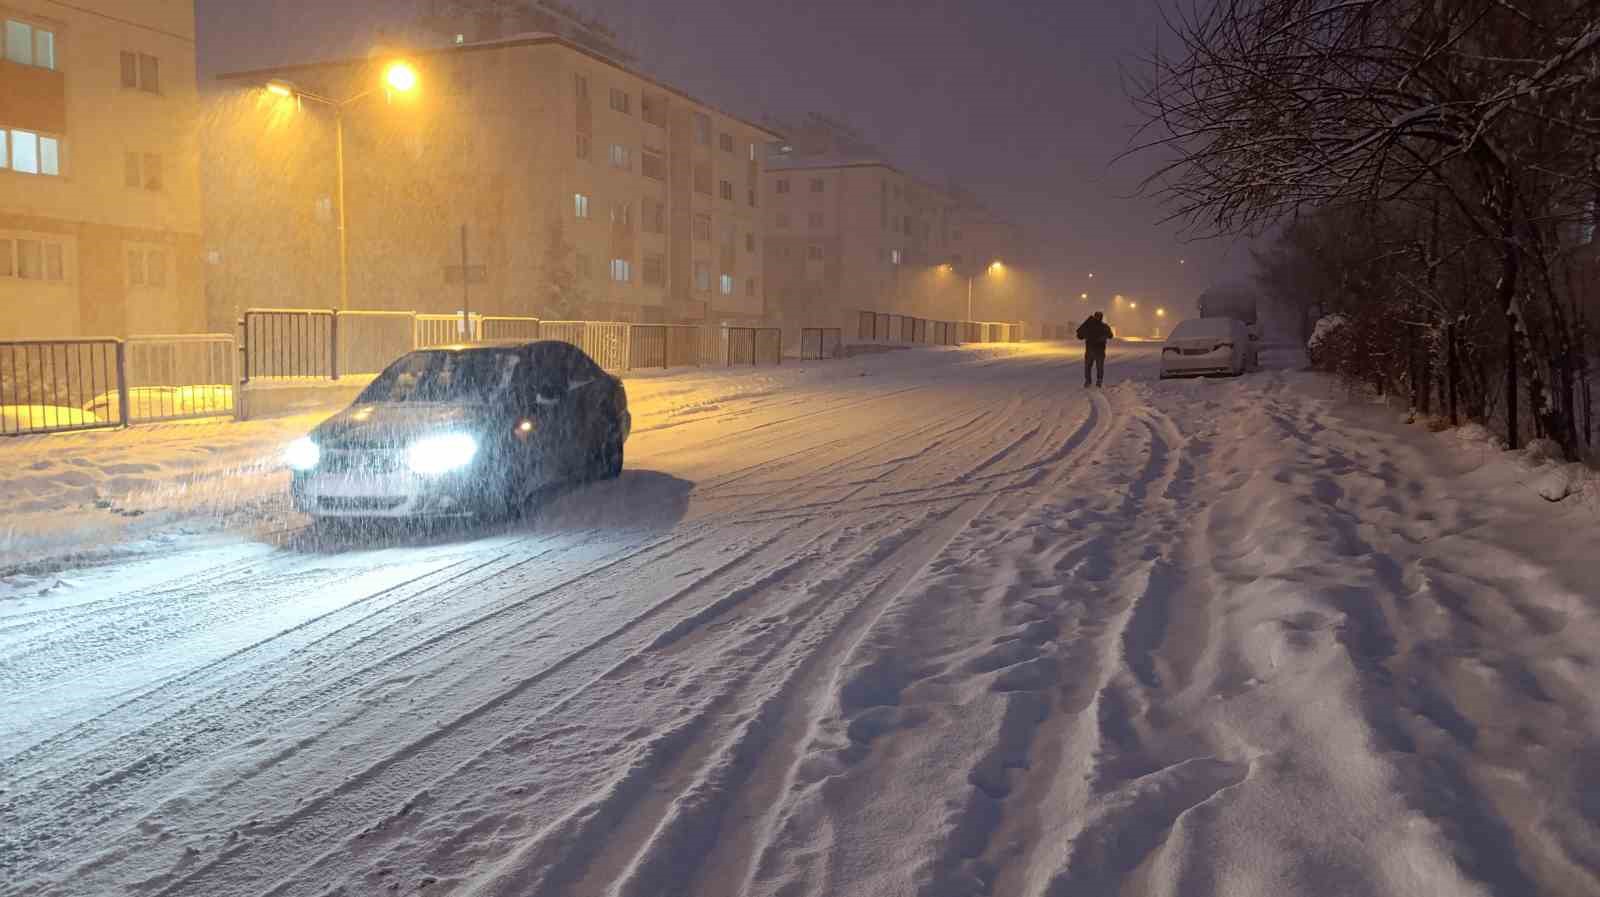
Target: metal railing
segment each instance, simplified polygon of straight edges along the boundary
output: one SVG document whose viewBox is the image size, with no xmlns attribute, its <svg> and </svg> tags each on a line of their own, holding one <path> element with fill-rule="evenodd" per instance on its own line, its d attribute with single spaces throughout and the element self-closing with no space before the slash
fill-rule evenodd
<svg viewBox="0 0 1600 897">
<path fill-rule="evenodd" d="M 476 340 L 535 340 L 543 338 L 542 323 L 537 317 L 513 316 L 482 316 L 476 318 Z"/>
<path fill-rule="evenodd" d="M 780 365 L 782 360 L 782 332 L 780 328 L 726 327 L 727 366 L 745 365 L 754 366 L 765 364 Z"/>
<path fill-rule="evenodd" d="M 304 309 L 249 309 L 244 312 L 240 325 L 241 380 L 246 383 L 256 379 L 338 379 L 339 373 L 336 356 L 338 315 L 334 310 Z"/>
<path fill-rule="evenodd" d="M 416 348 L 414 316 L 412 311 L 351 310 L 338 312 L 335 318 L 335 357 L 338 376 L 377 374 L 399 357 Z"/>
<path fill-rule="evenodd" d="M 630 324 L 622 322 L 544 321 L 539 324 L 539 338 L 562 340 L 578 346 L 606 371 L 629 371 L 631 362 L 629 351 L 631 347 L 629 331 Z"/>
<path fill-rule="evenodd" d="M 48 340 L 17 340 L 0 342 L 0 435 L 22 435 L 120 426 L 128 417 L 125 370 L 125 346 L 121 340 L 108 338 Z M 103 392 L 112 392 L 117 398 L 104 417 L 86 409 Z"/>
<path fill-rule="evenodd" d="M 842 332 L 840 328 L 801 328 L 800 356 L 801 360 L 819 360 L 838 357 L 842 347 Z"/>
<path fill-rule="evenodd" d="M 706 344 L 701 335 L 702 328 L 696 325 L 652 324 L 629 324 L 629 362 L 633 369 L 696 366 L 703 365 L 702 350 Z"/>
<path fill-rule="evenodd" d="M 149 422 L 228 415 L 234 414 L 237 355 L 235 338 L 228 334 L 187 334 L 183 335 L 155 335 L 132 337 L 125 341 L 128 423 Z M 92 411 L 101 417 L 119 402 L 118 394 L 108 391 L 97 396 Z"/>
</svg>

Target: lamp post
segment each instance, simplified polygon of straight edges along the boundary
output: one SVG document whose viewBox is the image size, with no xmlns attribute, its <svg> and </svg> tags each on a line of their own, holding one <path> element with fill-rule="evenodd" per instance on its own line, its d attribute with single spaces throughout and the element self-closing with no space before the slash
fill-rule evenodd
<svg viewBox="0 0 1600 897">
<path fill-rule="evenodd" d="M 341 311 L 349 309 L 348 278 L 348 252 L 346 222 L 344 143 L 344 114 L 349 107 L 381 89 L 386 92 L 409 93 L 416 89 L 419 79 L 416 70 L 404 61 L 391 63 L 384 71 L 382 88 L 372 88 L 342 101 L 336 100 L 300 89 L 290 82 L 279 79 L 270 80 L 265 86 L 268 92 L 278 96 L 314 102 L 332 108 L 335 114 L 336 146 L 335 157 L 336 167 L 337 229 L 339 264 L 339 307 Z"/>
<path fill-rule="evenodd" d="M 966 319 L 973 322 L 973 288 L 976 277 L 982 273 L 989 273 L 998 275 L 1004 272 L 1005 267 L 1001 260 L 996 259 L 979 271 L 970 271 L 966 274 L 967 284 L 967 313 Z M 946 263 L 941 269 L 948 271 L 955 270 L 952 264 Z"/>
</svg>

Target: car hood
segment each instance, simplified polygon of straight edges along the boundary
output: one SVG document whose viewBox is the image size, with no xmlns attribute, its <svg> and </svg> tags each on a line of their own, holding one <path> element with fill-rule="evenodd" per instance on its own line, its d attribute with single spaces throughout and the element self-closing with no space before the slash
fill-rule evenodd
<svg viewBox="0 0 1600 897">
<path fill-rule="evenodd" d="M 435 433 L 464 431 L 479 434 L 486 430 L 491 420 L 505 417 L 506 413 L 488 406 L 415 403 L 376 403 L 354 405 L 317 426 L 311 434 L 318 444 L 328 448 L 378 448 L 405 445 L 419 437 Z"/>
</svg>

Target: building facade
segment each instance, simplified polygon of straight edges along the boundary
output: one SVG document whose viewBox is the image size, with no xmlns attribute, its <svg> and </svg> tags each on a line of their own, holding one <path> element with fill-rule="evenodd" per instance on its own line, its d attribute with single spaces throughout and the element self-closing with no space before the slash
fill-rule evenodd
<svg viewBox="0 0 1600 897">
<path fill-rule="evenodd" d="M 800 126 L 787 141 L 769 147 L 765 184 L 769 300 L 774 317 L 788 326 L 838 326 L 853 334 L 860 310 L 897 313 L 939 320 L 966 320 L 970 315 L 977 320 L 1017 320 L 1025 307 L 1022 272 L 1014 264 L 1024 256 L 1020 230 L 988 212 L 969 194 L 957 188 L 929 184 L 902 171 L 835 124 L 823 121 Z"/>
<path fill-rule="evenodd" d="M 212 294 L 219 318 L 261 305 L 329 307 L 336 296 L 333 111 L 261 90 L 273 78 L 336 100 L 372 91 L 389 59 L 405 57 L 421 72 L 415 95 L 398 98 L 378 90 L 344 110 L 350 308 L 486 313 L 644 322 L 756 321 L 765 312 L 759 151 L 775 136 L 559 35 L 525 34 L 422 51 L 375 52 L 371 58 L 226 75 L 210 143 L 218 164 L 207 175 L 214 213 Z"/>
<path fill-rule="evenodd" d="M 186 0 L 80 0 L 71 4 L 33 0 L 0 0 L 0 309 L 0 339 L 106 336 L 198 331 L 205 323 L 201 262 L 201 218 L 195 132 L 197 110 L 194 5 Z"/>
</svg>

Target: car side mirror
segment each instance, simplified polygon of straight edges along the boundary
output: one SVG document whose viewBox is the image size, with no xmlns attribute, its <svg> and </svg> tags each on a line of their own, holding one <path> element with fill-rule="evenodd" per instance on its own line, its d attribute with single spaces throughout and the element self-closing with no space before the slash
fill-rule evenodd
<svg viewBox="0 0 1600 897">
<path fill-rule="evenodd" d="M 536 390 L 535 397 L 537 404 L 547 406 L 559 404 L 568 392 L 559 384 L 543 384 Z"/>
</svg>

